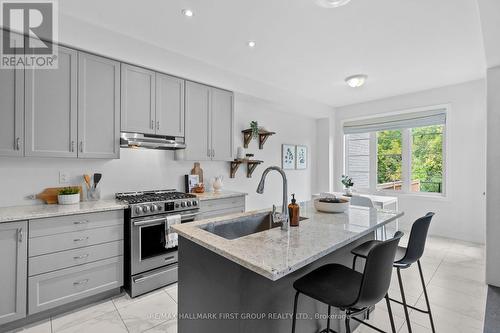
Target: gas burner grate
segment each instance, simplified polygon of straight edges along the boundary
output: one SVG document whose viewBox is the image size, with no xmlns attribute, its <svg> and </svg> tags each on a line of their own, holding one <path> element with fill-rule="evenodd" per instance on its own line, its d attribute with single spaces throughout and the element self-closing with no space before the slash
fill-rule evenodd
<svg viewBox="0 0 500 333">
<path fill-rule="evenodd" d="M 153 202 L 174 200 L 192 198 L 196 198 L 196 195 L 187 193 L 178 192 L 174 190 L 161 190 L 157 191 L 152 191 L 134 192 L 120 193 L 116 194 L 116 199 L 128 202 L 129 204 L 133 204 L 149 202 Z"/>
</svg>

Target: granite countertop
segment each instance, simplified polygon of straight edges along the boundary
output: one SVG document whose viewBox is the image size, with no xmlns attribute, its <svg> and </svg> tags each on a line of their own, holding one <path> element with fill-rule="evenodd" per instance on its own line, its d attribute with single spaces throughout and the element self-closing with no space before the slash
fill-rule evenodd
<svg viewBox="0 0 500 333">
<path fill-rule="evenodd" d="M 195 193 L 194 193 L 199 199 L 201 201 L 219 199 L 237 197 L 243 196 L 247 196 L 249 194 L 248 193 L 232 191 L 222 191 L 217 193 L 215 192 Z"/>
<path fill-rule="evenodd" d="M 300 203 L 300 215 L 309 219 L 300 222 L 300 227 L 291 227 L 289 232 L 282 231 L 279 227 L 269 230 L 230 240 L 218 236 L 202 229 L 199 227 L 212 223 L 223 223 L 228 220 L 269 210 L 257 211 L 231 215 L 173 226 L 179 235 L 188 239 L 214 252 L 271 280 L 275 281 L 360 238 L 372 232 L 376 229 L 403 216 L 404 213 L 356 206 L 351 206 L 348 212 L 340 214 L 330 214 L 317 212 L 313 206 L 313 202 Z"/>
<path fill-rule="evenodd" d="M 114 200 L 98 200 L 100 201 L 84 202 L 73 205 L 57 205 L 59 204 L 46 205 L 16 206 L 0 208 L 0 223 L 7 222 L 51 217 L 90 213 L 108 211 L 119 210 L 128 208 L 128 204 Z"/>
</svg>

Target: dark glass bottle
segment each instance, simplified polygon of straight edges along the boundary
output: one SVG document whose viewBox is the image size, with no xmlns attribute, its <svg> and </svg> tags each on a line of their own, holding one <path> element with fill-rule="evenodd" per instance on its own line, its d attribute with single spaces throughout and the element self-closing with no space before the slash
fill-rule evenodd
<svg viewBox="0 0 500 333">
<path fill-rule="evenodd" d="M 295 194 L 292 194 L 292 198 L 291 202 L 288 206 L 289 216 L 290 226 L 299 226 L 300 206 L 296 203 Z"/>
</svg>

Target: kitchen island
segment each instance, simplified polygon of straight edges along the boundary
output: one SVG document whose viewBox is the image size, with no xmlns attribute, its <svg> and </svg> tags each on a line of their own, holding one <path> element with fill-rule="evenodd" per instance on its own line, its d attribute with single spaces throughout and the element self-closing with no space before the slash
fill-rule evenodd
<svg viewBox="0 0 500 333">
<path fill-rule="evenodd" d="M 233 236 L 226 238 L 213 232 L 221 227 L 239 221 L 265 215 L 264 211 L 243 213 L 174 226 L 179 237 L 178 328 L 179 333 L 192 332 L 290 332 L 294 290 L 292 286 L 296 279 L 322 265 L 335 262 L 350 266 L 352 261 L 350 250 L 366 240 L 373 239 L 374 231 L 402 216 L 402 213 L 353 206 L 344 214 L 329 214 L 317 212 L 311 202 L 301 203 L 301 216 L 308 219 L 302 221 L 299 227 L 291 228 L 287 233 L 278 227 L 250 234 L 237 238 Z M 327 306 L 304 296 L 299 299 L 297 332 L 317 332 L 325 326 Z M 332 320 L 333 329 L 340 331 L 340 320 Z"/>
</svg>

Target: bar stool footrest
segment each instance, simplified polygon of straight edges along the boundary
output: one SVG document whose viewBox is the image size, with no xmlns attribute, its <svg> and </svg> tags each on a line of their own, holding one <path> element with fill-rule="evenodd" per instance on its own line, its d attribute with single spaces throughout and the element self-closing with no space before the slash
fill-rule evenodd
<svg viewBox="0 0 500 333">
<path fill-rule="evenodd" d="M 420 312 L 425 314 L 429 314 L 429 311 L 423 310 L 407 304 L 406 307 L 407 305 L 407 307 Z M 388 298 L 392 301 L 396 303 L 404 306 L 403 302 L 400 301 L 392 298 Z"/>
</svg>

